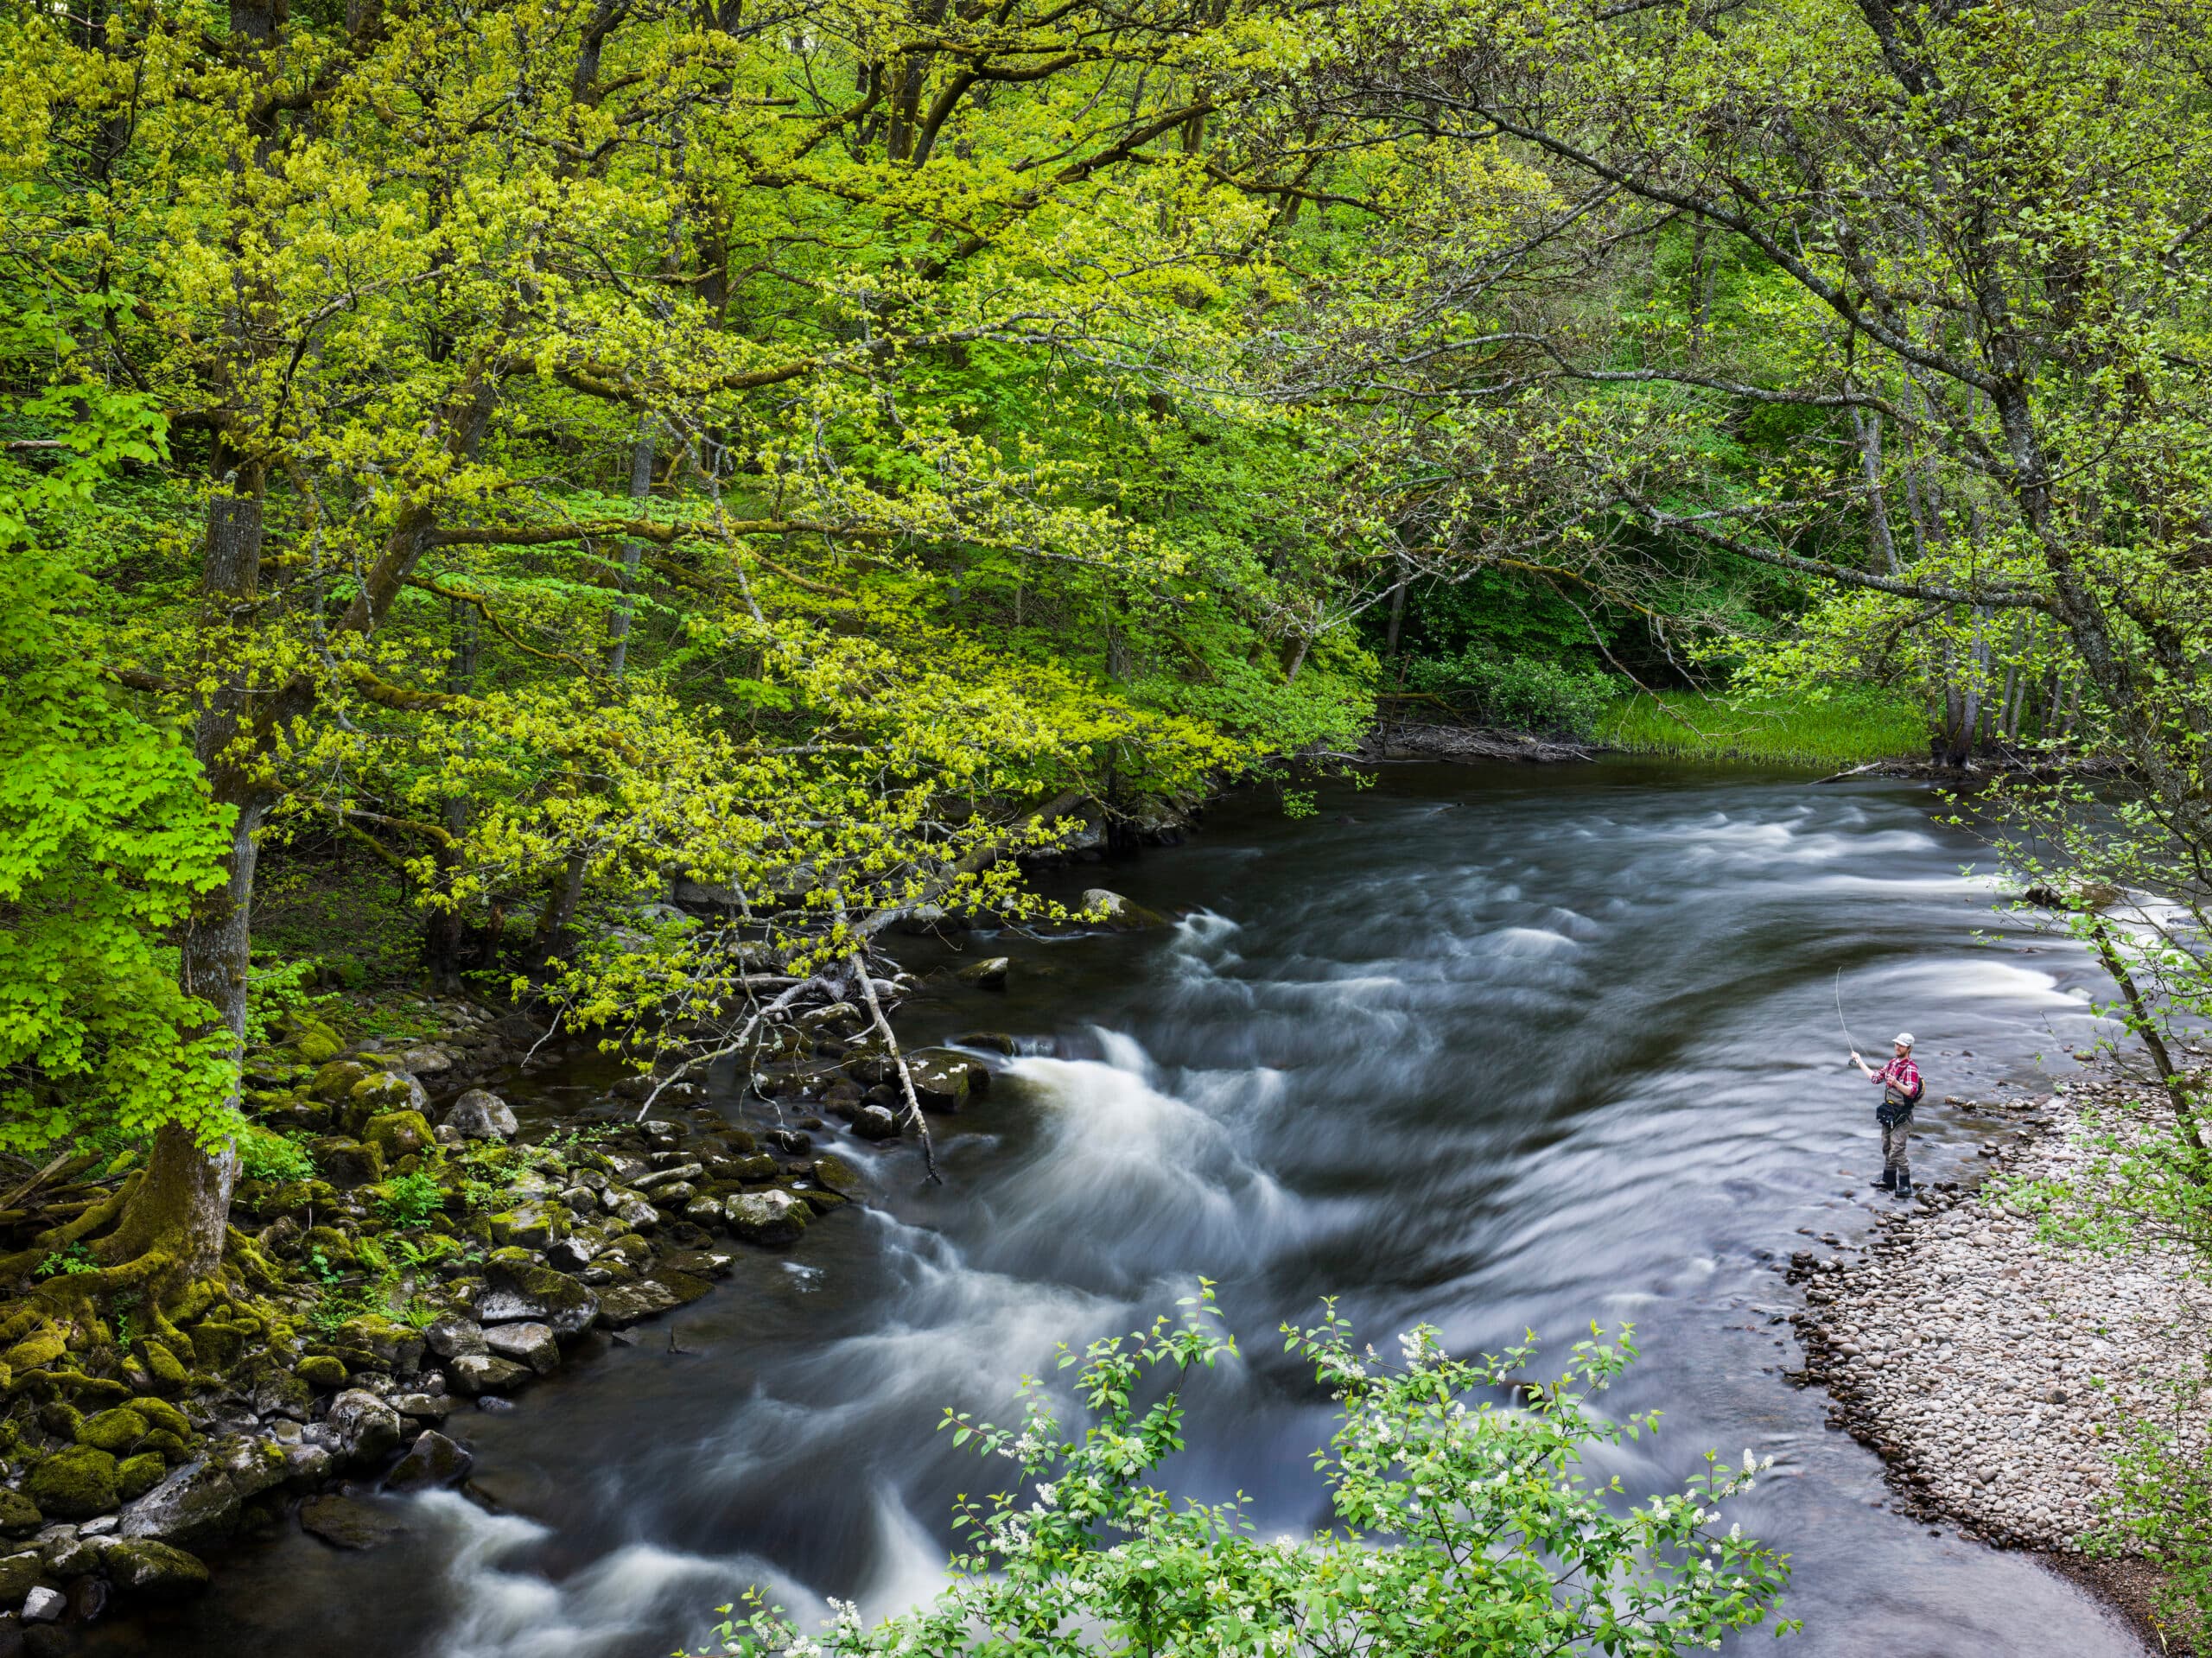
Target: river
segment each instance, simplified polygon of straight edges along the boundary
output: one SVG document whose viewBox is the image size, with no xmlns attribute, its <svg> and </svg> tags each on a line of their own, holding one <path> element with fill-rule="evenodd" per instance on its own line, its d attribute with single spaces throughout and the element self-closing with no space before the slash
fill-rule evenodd
<svg viewBox="0 0 2212 1658">
<path fill-rule="evenodd" d="M 2093 979 L 2075 950 L 1997 915 L 1990 884 L 1961 870 L 1986 854 L 1912 785 L 1612 761 L 1565 769 L 1390 766 L 1366 790 L 1332 786 L 1304 820 L 1252 800 L 1218 808 L 1188 845 L 1053 878 L 1060 893 L 1101 883 L 1187 918 L 1169 931 L 988 943 L 1015 960 L 1003 995 L 957 988 L 911 1004 L 903 1027 L 924 1038 L 991 1028 L 1022 1041 L 987 1101 L 937 1125 L 945 1185 L 924 1187 L 913 1149 L 845 1148 L 880 1182 L 880 1206 L 830 1216 L 786 1260 L 749 1255 L 715 1296 L 666 1323 L 527 1392 L 513 1412 L 456 1416 L 496 1515 L 448 1495 L 393 1504 L 410 1532 L 378 1552 L 343 1556 L 297 1533 L 233 1554 L 211 1597 L 159 1618 L 97 1626 L 86 1650 L 230 1658 L 343 1651 L 352 1658 L 649 1658 L 702 1632 L 713 1606 L 757 1581 L 794 1606 L 836 1594 L 881 1610 L 927 1593 L 943 1566 L 950 1501 L 989 1472 L 932 1429 L 944 1404 L 1005 1413 L 1018 1375 L 1048 1369 L 1053 1344 L 1131 1328 L 1209 1274 L 1245 1348 L 1244 1362 L 1200 1384 L 1179 1478 L 1198 1493 L 1248 1492 L 1265 1531 L 1325 1521 L 1307 1454 L 1327 1437 L 1329 1412 L 1271 1332 L 1333 1293 L 1368 1337 L 1430 1321 L 1459 1348 L 1499 1347 L 1531 1328 L 1561 1350 L 1589 1324 L 1633 1321 L 1644 1351 L 1614 1407 L 1663 1409 L 1662 1432 L 1605 1465 L 1649 1490 L 1696 1471 L 1707 1448 L 1774 1455 L 1775 1471 L 1733 1515 L 1794 1553 L 1802 1658 L 2102 1658 L 2140 1650 L 2115 1617 L 2036 1565 L 1892 1513 L 1873 1456 L 1825 1426 L 1826 1396 L 1787 1385 L 1794 1293 L 1773 1268 L 1814 1234 L 1851 1239 L 1874 1213 L 1862 1191 L 1878 1166 L 1869 1088 L 1844 1067 L 1835 994 L 1863 1049 L 1912 1028 L 1930 1084 L 1916 1171 L 1927 1181 L 1965 1169 L 1987 1125 L 1936 1102 L 2069 1070 L 2063 1051 L 2091 1035 Z"/>
</svg>

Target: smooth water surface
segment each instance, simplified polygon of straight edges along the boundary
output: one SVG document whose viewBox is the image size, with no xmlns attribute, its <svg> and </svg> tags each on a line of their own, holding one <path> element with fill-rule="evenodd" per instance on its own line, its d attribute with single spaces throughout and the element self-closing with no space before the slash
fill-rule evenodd
<svg viewBox="0 0 2212 1658">
<path fill-rule="evenodd" d="M 1569 769 L 1389 767 L 1367 791 L 1332 789 L 1302 822 L 1249 803 L 1217 811 L 1189 846 L 1067 875 L 1065 893 L 1099 882 L 1186 917 L 1173 930 L 1102 938 L 969 940 L 1017 963 L 1005 995 L 950 988 L 909 1008 L 911 1032 L 1007 1031 L 1024 1040 L 987 1102 L 936 1126 L 947 1185 L 924 1188 L 913 1150 L 840 1147 L 881 1182 L 880 1207 L 832 1215 L 787 1259 L 748 1255 L 717 1295 L 526 1394 L 513 1413 L 457 1415 L 498 1515 L 449 1495 L 397 1505 L 412 1531 L 378 1553 L 342 1557 L 302 1534 L 234 1557 L 216 1595 L 167 1618 L 94 1630 L 96 1650 L 231 1658 L 343 1650 L 356 1658 L 650 1658 L 704 1630 L 711 1607 L 758 1581 L 795 1606 L 831 1594 L 888 1610 L 938 1581 L 954 1492 L 992 1489 L 998 1473 L 932 1431 L 946 1403 L 1006 1415 L 1017 1375 L 1049 1369 L 1052 1344 L 1130 1328 L 1210 1274 L 1247 1351 L 1243 1364 L 1200 1385 L 1182 1481 L 1207 1496 L 1251 1493 L 1264 1529 L 1312 1528 L 1327 1516 L 1307 1460 L 1330 1417 L 1271 1331 L 1332 1293 L 1376 1344 L 1422 1320 L 1464 1347 L 1504 1345 L 1529 1327 L 1562 1348 L 1592 1320 L 1634 1323 L 1644 1351 L 1618 1407 L 1663 1407 L 1663 1431 L 1610 1466 L 1646 1490 L 1696 1471 L 1707 1448 L 1775 1455 L 1776 1471 L 1735 1516 L 1795 1553 L 1803 1658 L 2095 1658 L 2139 1650 L 2114 1618 L 2032 1564 L 1891 1513 L 1873 1456 L 1823 1426 L 1826 1396 L 1783 1382 L 1799 1356 L 1780 1315 L 1796 1302 L 1774 1267 L 1813 1234 L 1849 1238 L 1868 1223 L 1873 1091 L 1844 1066 L 1836 998 L 1867 1052 L 1910 1027 L 1930 1082 L 1917 1172 L 1939 1180 L 1963 1168 L 1986 1126 L 1936 1103 L 1947 1093 L 2026 1092 L 2094 1028 L 2082 958 L 1994 915 L 1971 838 L 1935 825 L 1932 797 L 1916 787 L 1611 763 Z"/>
</svg>

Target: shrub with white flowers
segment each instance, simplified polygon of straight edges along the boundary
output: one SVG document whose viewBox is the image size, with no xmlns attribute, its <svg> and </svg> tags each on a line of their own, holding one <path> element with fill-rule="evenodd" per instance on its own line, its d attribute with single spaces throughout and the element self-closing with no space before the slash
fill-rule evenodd
<svg viewBox="0 0 2212 1658">
<path fill-rule="evenodd" d="M 727 1608 L 707 1654 L 869 1658 L 873 1655 L 1135 1655 L 1217 1658 L 1474 1658 L 1599 1654 L 1653 1657 L 1707 1648 L 1774 1618 L 1788 1575 L 1787 1559 L 1721 1522 L 1721 1502 L 1748 1489 L 1766 1464 L 1746 1452 L 1739 1468 L 1713 1456 L 1682 1490 L 1631 1504 L 1618 1479 L 1597 1481 L 1580 1471 L 1584 1447 L 1634 1439 L 1656 1428 L 1656 1413 L 1611 1420 L 1587 1407 L 1636 1357 L 1630 1331 L 1580 1342 L 1554 1380 L 1530 1384 L 1534 1343 L 1471 1361 L 1451 1357 L 1428 1327 L 1408 1333 L 1395 1364 L 1359 1349 L 1332 1303 L 1313 1328 L 1283 1327 L 1287 1346 L 1310 1360 L 1341 1407 L 1338 1430 L 1314 1464 L 1332 1492 L 1338 1528 L 1308 1539 L 1259 1539 L 1240 1505 L 1177 1502 L 1151 1482 L 1156 1469 L 1183 1445 L 1183 1386 L 1233 1347 L 1206 1284 L 1177 1318 L 1058 1356 L 1061 1369 L 1081 1364 L 1075 1390 L 1086 1416 L 1078 1434 L 1065 1435 L 1039 1382 L 1025 1377 L 1022 1426 L 1002 1429 L 948 1410 L 942 1427 L 1019 1467 L 1015 1490 L 957 1506 L 954 1581 L 931 1603 L 869 1627 L 846 1609 L 810 1639 L 756 1591 Z"/>
</svg>

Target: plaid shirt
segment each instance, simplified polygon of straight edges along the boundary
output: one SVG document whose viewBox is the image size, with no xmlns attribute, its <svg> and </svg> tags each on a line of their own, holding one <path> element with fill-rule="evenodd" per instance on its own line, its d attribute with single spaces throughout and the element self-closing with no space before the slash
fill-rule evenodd
<svg viewBox="0 0 2212 1658">
<path fill-rule="evenodd" d="M 1873 1074 L 1871 1079 L 1875 1085 L 1890 1084 L 1897 1089 L 1902 1102 L 1913 1100 L 1923 1086 L 1920 1075 L 1909 1056 L 1894 1058 Z"/>
</svg>

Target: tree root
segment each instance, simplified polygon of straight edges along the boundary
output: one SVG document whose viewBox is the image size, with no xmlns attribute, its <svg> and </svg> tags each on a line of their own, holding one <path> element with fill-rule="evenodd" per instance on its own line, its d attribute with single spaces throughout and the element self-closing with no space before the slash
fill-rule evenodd
<svg viewBox="0 0 2212 1658">
<path fill-rule="evenodd" d="M 28 1276 L 48 1255 L 66 1248 L 118 1218 L 133 1195 L 143 1174 L 133 1173 L 110 1197 L 96 1202 L 67 1223 L 39 1234 L 29 1248 L 0 1259 L 0 1281 L 19 1280 Z"/>
</svg>

